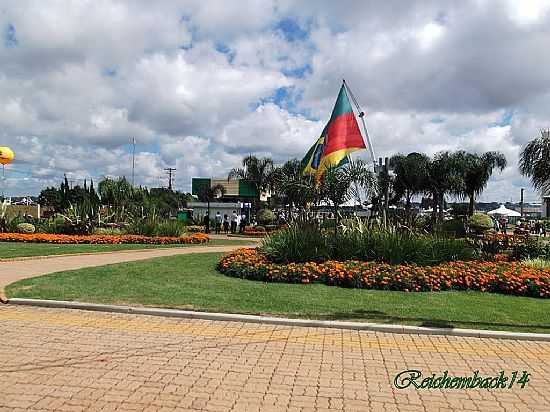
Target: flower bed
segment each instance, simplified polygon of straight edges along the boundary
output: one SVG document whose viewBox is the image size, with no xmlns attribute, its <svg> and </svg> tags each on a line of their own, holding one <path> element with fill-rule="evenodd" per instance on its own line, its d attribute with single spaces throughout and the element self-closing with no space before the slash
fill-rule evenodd
<svg viewBox="0 0 550 412">
<path fill-rule="evenodd" d="M 17 242 L 40 243 L 69 244 L 199 244 L 209 242 L 209 236 L 199 233 L 187 236 L 179 237 L 152 237 L 137 235 L 65 235 L 36 233 L 32 234 L 6 233 L 0 233 L 0 241 Z"/>
<path fill-rule="evenodd" d="M 403 291 L 407 292 L 422 291 L 467 290 L 546 298 L 550 296 L 550 269 L 536 269 L 517 262 L 502 262 L 460 261 L 445 263 L 433 266 L 401 265 L 390 265 L 385 263 L 353 261 L 327 261 L 323 263 L 283 264 L 271 263 L 255 249 L 239 249 L 221 257 L 217 269 L 228 276 L 272 282 L 302 283 L 306 284 L 314 282 L 343 287 Z"/>
</svg>

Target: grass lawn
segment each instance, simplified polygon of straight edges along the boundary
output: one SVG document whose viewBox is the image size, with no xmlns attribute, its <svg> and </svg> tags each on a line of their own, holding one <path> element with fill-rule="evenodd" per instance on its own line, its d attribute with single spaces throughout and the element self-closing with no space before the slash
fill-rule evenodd
<svg viewBox="0 0 550 412">
<path fill-rule="evenodd" d="M 215 266 L 220 254 L 208 253 L 167 257 L 57 273 L 16 282 L 6 288 L 7 297 L 52 299 L 96 303 L 106 303 L 181 308 L 199 310 L 257 314 L 268 314 L 292 317 L 365 321 L 430 326 L 472 328 L 529 332 L 550 332 L 550 300 L 509 296 L 476 292 L 453 292 L 411 293 L 337 288 L 321 285 L 271 284 L 227 277 L 217 272 Z"/>
<path fill-rule="evenodd" d="M 57 255 L 79 253 L 88 253 L 144 249 L 156 248 L 200 246 L 200 245 L 177 244 L 169 245 L 128 244 L 106 245 L 102 244 L 98 245 L 82 244 L 71 245 L 60 244 L 62 245 L 43 243 L 3 242 L 0 242 L 0 259 L 4 258 L 27 257 L 34 256 Z M 231 240 L 213 239 L 205 246 L 240 245 L 245 245 L 250 244 L 250 241 L 240 240 Z"/>
</svg>

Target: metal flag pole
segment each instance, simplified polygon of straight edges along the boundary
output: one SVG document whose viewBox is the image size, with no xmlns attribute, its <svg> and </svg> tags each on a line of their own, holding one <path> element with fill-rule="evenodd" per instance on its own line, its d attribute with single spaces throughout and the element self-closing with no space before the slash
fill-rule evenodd
<svg viewBox="0 0 550 412">
<path fill-rule="evenodd" d="M 134 187 L 135 183 L 134 179 L 135 175 L 135 150 L 136 140 L 134 136 L 132 139 L 132 148 L 133 146 L 132 153 L 132 187 Z"/>
<path fill-rule="evenodd" d="M 367 143 L 368 148 L 371 156 L 375 171 L 376 171 L 376 158 L 372 143 L 366 125 L 364 117 L 365 115 L 348 85 L 344 78 L 343 83 L 346 89 L 352 99 L 358 113 L 358 116 L 361 120 L 361 122 Z"/>
<path fill-rule="evenodd" d="M 6 165 L 2 164 L 2 201 L 5 201 L 5 195 L 4 191 L 5 183 L 5 166 Z"/>
</svg>

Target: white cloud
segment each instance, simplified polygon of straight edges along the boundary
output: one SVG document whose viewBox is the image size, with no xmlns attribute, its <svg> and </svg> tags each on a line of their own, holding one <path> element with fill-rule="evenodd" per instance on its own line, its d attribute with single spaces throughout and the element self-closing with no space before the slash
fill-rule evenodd
<svg viewBox="0 0 550 412">
<path fill-rule="evenodd" d="M 509 167 L 490 184 L 482 198 L 506 200 L 529 182 L 519 176 L 516 165 L 520 148 L 550 122 L 546 108 L 550 102 L 550 73 L 544 52 L 550 39 L 549 5 L 542 1 L 521 2 L 488 0 L 454 1 L 376 1 L 365 8 L 350 0 L 338 2 L 320 0 L 313 9 L 309 3 L 284 0 L 232 2 L 188 0 L 159 2 L 110 0 L 46 3 L 36 0 L 24 0 L 0 5 L 0 30 L 5 35 L 7 26 L 12 25 L 14 44 L 0 43 L 0 143 L 14 147 L 17 159 L 8 182 L 12 194 L 36 193 L 44 185 L 57 183 L 64 172 L 75 178 L 131 174 L 130 137 L 138 139 L 136 181 L 153 187 L 166 182 L 162 168 L 176 166 L 176 186 L 189 191 L 191 176 L 222 176 L 240 163 L 241 156 L 253 151 L 279 160 L 302 156 L 321 130 L 331 110 L 342 78 L 346 79 L 365 110 L 367 123 L 378 155 L 385 156 L 397 152 L 420 151 L 431 153 L 447 149 L 500 150 L 508 156 Z M 292 42 L 277 23 L 283 18 L 295 22 L 307 34 Z M 283 87 L 287 96 L 277 96 Z"/>
</svg>

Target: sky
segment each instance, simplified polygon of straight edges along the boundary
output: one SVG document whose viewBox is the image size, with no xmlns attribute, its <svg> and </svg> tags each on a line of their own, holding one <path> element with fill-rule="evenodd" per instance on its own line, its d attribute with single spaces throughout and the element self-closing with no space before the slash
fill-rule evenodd
<svg viewBox="0 0 550 412">
<path fill-rule="evenodd" d="M 0 1 L 0 146 L 10 146 L 16 154 L 15 162 L 6 168 L 5 191 L 7 195 L 36 195 L 46 186 L 58 185 L 65 173 L 75 184 L 91 178 L 97 181 L 103 176 L 132 176 L 132 138 L 136 138 L 135 183 L 152 187 L 167 186 L 166 167 L 176 167 L 174 188 L 190 192 L 191 177 L 223 177 L 249 153 L 270 157 L 281 163 L 292 157 L 301 158 L 317 138 L 329 116 L 344 77 L 362 107 L 376 157 L 416 151 L 432 154 L 442 150 L 500 151 L 507 156 L 508 168 L 494 175 L 479 201 L 518 201 L 521 187 L 526 188 L 525 201 L 539 201 L 528 180 L 519 175 L 517 163 L 521 148 L 550 124 L 550 54 L 550 2 L 542 0 L 400 1 L 395 0 L 337 1 L 242 0 L 237 3 L 219 0 L 154 1 L 136 0 L 29 1 Z M 361 156 L 369 160 L 367 150 Z"/>
</svg>

